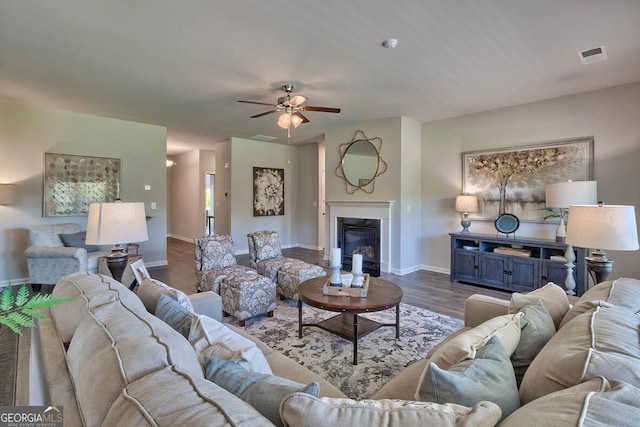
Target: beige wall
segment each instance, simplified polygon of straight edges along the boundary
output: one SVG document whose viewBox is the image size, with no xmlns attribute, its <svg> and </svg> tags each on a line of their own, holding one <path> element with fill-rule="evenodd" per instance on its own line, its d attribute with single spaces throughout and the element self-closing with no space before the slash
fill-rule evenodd
<svg viewBox="0 0 640 427">
<path fill-rule="evenodd" d="M 297 180 L 298 184 L 297 192 L 298 218 L 296 226 L 296 238 L 293 239 L 298 246 L 316 250 L 321 248 L 318 243 L 318 224 L 319 188 L 319 165 L 318 161 L 319 155 L 318 144 L 309 144 L 297 147 L 298 154 L 297 157 L 299 175 Z"/>
<path fill-rule="evenodd" d="M 200 150 L 193 150 L 172 157 L 176 162 L 171 168 L 171 213 L 169 235 L 182 240 L 192 242 L 193 238 L 204 234 L 204 215 L 203 211 L 202 190 L 200 159 Z"/>
<path fill-rule="evenodd" d="M 626 85 L 435 122 L 422 123 L 423 258 L 426 268 L 437 271 L 449 271 L 449 232 L 460 231 L 460 216 L 453 210 L 455 196 L 461 192 L 461 152 L 521 145 L 587 136 L 594 136 L 594 177 L 598 184 L 598 197 L 608 204 L 624 204 L 636 206 L 636 216 L 640 202 L 640 114 L 640 83 Z M 606 251 L 615 260 L 613 276 L 640 277 L 640 251 L 624 252 Z M 517 235 L 554 238 L 555 225 L 522 223 Z M 471 226 L 471 232 L 496 234 L 492 221 L 474 221 Z"/>
<path fill-rule="evenodd" d="M 166 265 L 166 128 L 162 127 L 74 113 L 0 102 L 0 182 L 17 184 L 17 203 L 12 206 L 0 206 L 0 283 L 26 280 L 28 276 L 24 254 L 26 247 L 25 226 L 51 223 L 76 222 L 85 230 L 87 216 L 42 218 L 43 168 L 44 152 L 122 158 L 121 194 L 122 200 L 145 202 L 147 214 L 153 217 L 148 223 L 149 241 L 141 243 L 140 250 L 147 265 Z M 150 210 L 151 201 L 157 204 L 157 210 Z M 152 186 L 150 191 L 144 191 L 144 184 Z"/>
</svg>

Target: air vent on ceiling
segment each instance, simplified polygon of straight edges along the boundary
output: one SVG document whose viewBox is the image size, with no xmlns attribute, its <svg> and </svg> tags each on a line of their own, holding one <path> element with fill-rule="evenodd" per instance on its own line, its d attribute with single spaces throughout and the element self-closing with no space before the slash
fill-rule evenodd
<svg viewBox="0 0 640 427">
<path fill-rule="evenodd" d="M 260 135 L 256 135 L 249 138 L 251 139 L 258 140 L 268 142 L 273 141 L 279 139 L 278 137 L 275 137 L 263 135 L 258 134 Z"/>
<path fill-rule="evenodd" d="M 607 55 L 606 50 L 604 45 L 597 47 L 578 52 L 578 56 L 583 64 L 587 64 L 598 61 L 605 60 L 607 59 Z"/>
</svg>

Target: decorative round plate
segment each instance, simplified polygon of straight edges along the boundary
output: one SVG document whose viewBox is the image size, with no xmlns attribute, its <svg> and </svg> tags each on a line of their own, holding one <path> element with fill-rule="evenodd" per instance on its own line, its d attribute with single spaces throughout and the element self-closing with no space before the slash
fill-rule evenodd
<svg viewBox="0 0 640 427">
<path fill-rule="evenodd" d="M 512 214 L 506 213 L 498 216 L 494 223 L 496 229 L 500 232 L 505 234 L 514 233 L 518 229 L 520 224 L 518 218 Z"/>
</svg>

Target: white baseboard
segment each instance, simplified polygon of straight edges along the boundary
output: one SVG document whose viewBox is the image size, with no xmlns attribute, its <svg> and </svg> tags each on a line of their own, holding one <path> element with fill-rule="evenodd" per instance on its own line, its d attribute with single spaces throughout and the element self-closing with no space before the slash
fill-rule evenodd
<svg viewBox="0 0 640 427">
<path fill-rule="evenodd" d="M 26 284 L 30 283 L 28 277 L 26 278 L 20 278 L 8 280 L 0 281 L 0 290 L 9 285 L 19 285 Z"/>
<path fill-rule="evenodd" d="M 145 261 L 145 266 L 148 267 L 157 267 L 164 266 L 168 265 L 168 262 L 165 258 L 165 260 L 154 261 L 150 262 Z"/>
<path fill-rule="evenodd" d="M 318 251 L 323 249 L 323 247 L 319 246 L 303 244 L 297 244 L 294 246 L 306 249 L 315 250 L 317 250 Z"/>
<path fill-rule="evenodd" d="M 451 270 L 445 268 L 429 266 L 425 265 L 416 265 L 407 268 L 401 269 L 393 269 L 392 273 L 401 276 L 412 273 L 416 271 L 422 270 L 434 272 L 449 275 Z"/>
<path fill-rule="evenodd" d="M 193 244 L 193 240 L 194 239 L 181 236 L 170 234 L 168 234 L 167 237 L 175 238 L 175 239 L 187 242 Z"/>
</svg>

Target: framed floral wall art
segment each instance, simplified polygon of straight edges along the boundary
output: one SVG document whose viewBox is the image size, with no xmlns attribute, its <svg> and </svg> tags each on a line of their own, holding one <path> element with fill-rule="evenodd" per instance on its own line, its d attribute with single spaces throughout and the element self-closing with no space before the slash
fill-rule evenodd
<svg viewBox="0 0 640 427">
<path fill-rule="evenodd" d="M 269 168 L 261 167 L 253 167 L 253 216 L 273 216 L 284 215 L 285 211 L 284 174 L 284 169 Z"/>
<path fill-rule="evenodd" d="M 593 180 L 593 137 L 582 138 L 500 149 L 468 152 L 462 153 L 463 179 L 463 194 L 478 195 L 479 211 L 470 215 L 470 219 L 483 220 L 495 220 L 498 215 L 508 213 L 516 215 L 521 221 L 542 223 L 548 213 L 544 211 L 545 205 L 545 184 L 561 182 Z"/>
</svg>

